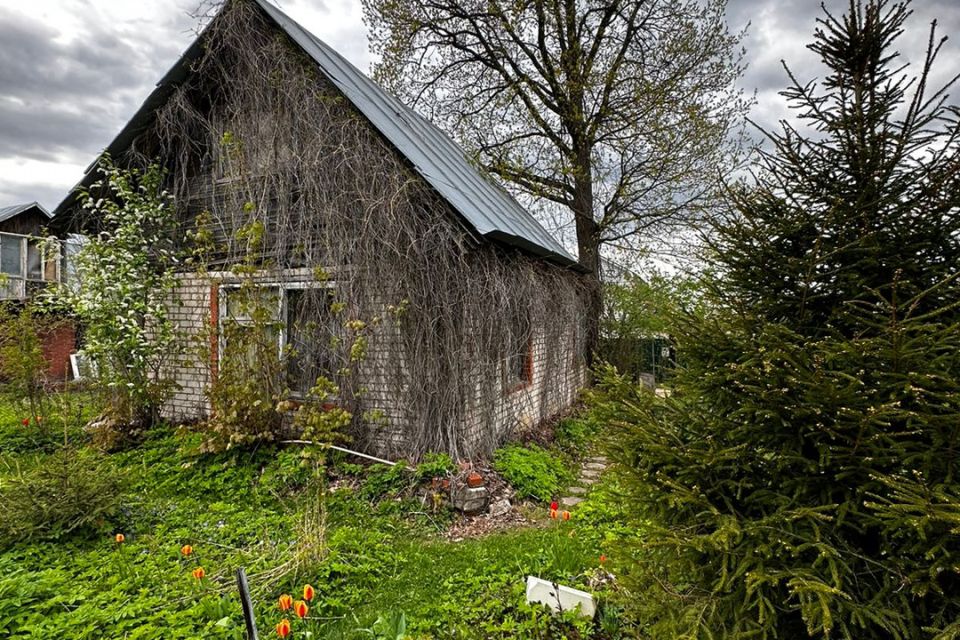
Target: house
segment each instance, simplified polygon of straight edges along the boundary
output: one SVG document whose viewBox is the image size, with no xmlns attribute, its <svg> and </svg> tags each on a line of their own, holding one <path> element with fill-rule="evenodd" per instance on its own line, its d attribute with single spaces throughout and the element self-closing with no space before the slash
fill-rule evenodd
<svg viewBox="0 0 960 640">
<path fill-rule="evenodd" d="M 50 220 L 53 215 L 37 202 L 0 207 L 0 233 L 39 236 Z"/>
<path fill-rule="evenodd" d="M 66 255 L 60 250 L 53 255 L 45 240 L 46 229 L 53 215 L 37 202 L 23 204 L 0 207 L 0 303 L 20 305 L 53 282 L 61 282 L 65 267 Z M 69 319 L 47 316 L 40 330 L 40 336 L 45 358 L 49 364 L 46 373 L 47 379 L 53 382 L 66 380 L 70 371 L 70 355 L 74 350 L 76 342 L 75 326 Z M 67 247 L 68 242 L 54 246 Z"/>
<path fill-rule="evenodd" d="M 43 228 L 51 218 L 51 214 L 37 203 L 33 203 L 0 207 L 0 294 L 0 299 L 11 300 L 25 300 L 33 289 L 45 286 L 46 282 L 58 280 L 60 264 L 55 260 L 45 260 L 42 255 L 43 240 L 40 236 Z"/>
<path fill-rule="evenodd" d="M 185 248 L 202 257 L 203 267 L 184 274 L 171 310 L 181 330 L 202 347 L 184 356 L 172 375 L 179 388 L 164 412 L 181 421 L 209 415 L 212 395 L 232 357 L 271 367 L 262 351 L 239 354 L 262 336 L 278 355 L 285 394 L 303 400 L 318 378 L 333 382 L 329 404 L 349 408 L 355 445 L 386 454 L 418 456 L 427 451 L 445 451 L 460 458 L 487 454 L 513 431 L 532 427 L 569 408 L 586 382 L 585 346 L 586 286 L 579 263 L 518 203 L 477 168 L 448 136 L 395 98 L 266 0 L 229 0 L 105 151 L 118 163 L 138 167 L 157 160 L 167 168 Z M 96 228 L 70 195 L 55 212 L 75 230 Z M 268 330 L 256 329 L 250 299 L 266 307 Z M 79 185 L 88 188 L 98 178 L 92 166 Z"/>
</svg>

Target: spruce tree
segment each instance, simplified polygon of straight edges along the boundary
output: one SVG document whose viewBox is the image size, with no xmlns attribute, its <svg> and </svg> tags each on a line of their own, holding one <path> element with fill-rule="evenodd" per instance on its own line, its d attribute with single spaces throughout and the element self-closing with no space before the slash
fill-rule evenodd
<svg viewBox="0 0 960 640">
<path fill-rule="evenodd" d="M 681 322 L 685 364 L 671 397 L 662 401 L 610 375 L 598 395 L 599 410 L 615 425 L 620 462 L 626 467 L 646 535 L 631 576 L 643 629 L 654 638 L 960 638 L 960 255 L 960 170 L 958 110 L 947 103 L 947 87 L 932 91 L 926 83 L 940 47 L 933 26 L 921 73 L 909 79 L 893 48 L 911 13 L 905 4 L 854 1 L 840 19 L 825 11 L 811 45 L 829 71 L 820 84 L 799 82 L 791 73 L 787 95 L 802 123 L 768 135 L 771 144 L 749 183 L 728 189 L 734 214 L 716 226 L 713 261 L 718 273 L 712 314 Z"/>
</svg>

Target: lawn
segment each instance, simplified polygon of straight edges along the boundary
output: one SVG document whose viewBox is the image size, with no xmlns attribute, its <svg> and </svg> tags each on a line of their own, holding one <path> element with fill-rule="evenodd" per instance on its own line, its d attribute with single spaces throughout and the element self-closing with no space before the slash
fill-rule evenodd
<svg viewBox="0 0 960 640">
<path fill-rule="evenodd" d="M 88 415 L 73 402 L 65 437 L 81 448 L 84 464 L 100 477 L 117 474 L 122 491 L 119 508 L 80 531 L 45 531 L 28 540 L 6 542 L 0 553 L 0 638 L 243 638 L 243 618 L 233 576 L 240 566 L 249 576 L 261 637 L 276 637 L 274 627 L 284 614 L 293 621 L 293 638 L 402 637 L 402 629 L 413 638 L 476 638 L 619 637 L 618 590 L 610 585 L 608 570 L 615 573 L 624 514 L 612 479 L 598 483 L 568 522 L 550 520 L 546 504 L 531 501 L 517 507 L 528 521 L 495 533 L 453 542 L 447 532 L 458 517 L 443 501 L 434 500 L 429 482 L 415 471 L 360 466 L 345 458 L 332 459 L 319 475 L 311 465 L 303 466 L 297 449 L 267 448 L 213 455 L 193 455 L 192 438 L 167 427 L 155 430 L 139 447 L 103 456 L 87 448 L 75 417 Z M 46 436 L 20 423 L 9 403 L 0 412 L 0 483 L 6 484 L 33 469 L 59 468 L 64 429 L 54 413 Z M 530 574 L 595 592 L 604 605 L 592 625 L 569 613 L 557 617 L 525 604 L 524 579 Z M 306 622 L 278 611 L 277 598 L 285 592 L 299 599 L 306 582 L 317 588 Z M 198 581 L 192 571 L 202 566 L 206 575 Z M 191 545 L 193 554 L 183 556 L 182 545 Z M 601 568 L 601 553 L 611 559 Z"/>
</svg>

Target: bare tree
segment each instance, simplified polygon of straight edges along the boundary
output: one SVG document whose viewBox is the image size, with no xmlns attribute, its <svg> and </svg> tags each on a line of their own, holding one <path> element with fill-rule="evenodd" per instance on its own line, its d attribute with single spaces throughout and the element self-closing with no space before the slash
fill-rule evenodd
<svg viewBox="0 0 960 640">
<path fill-rule="evenodd" d="M 375 70 L 376 78 L 451 134 L 475 155 L 476 162 L 516 190 L 570 212 L 575 227 L 580 261 L 599 281 L 601 248 L 606 242 L 632 245 L 689 221 L 710 200 L 719 172 L 727 171 L 741 146 L 738 132 L 750 103 L 734 85 L 743 71 L 741 34 L 730 34 L 725 19 L 726 0 L 363 0 L 373 48 L 382 58 Z"/>
</svg>

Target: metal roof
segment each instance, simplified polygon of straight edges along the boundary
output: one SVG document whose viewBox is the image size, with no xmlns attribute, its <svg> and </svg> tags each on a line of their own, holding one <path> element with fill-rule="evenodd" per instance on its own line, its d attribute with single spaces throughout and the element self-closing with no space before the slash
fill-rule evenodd
<svg viewBox="0 0 960 640">
<path fill-rule="evenodd" d="M 34 208 L 38 209 L 42 213 L 49 219 L 53 217 L 52 214 L 37 202 L 30 202 L 32 203 L 27 203 L 3 207 L 0 207 L 0 222 L 6 221 L 22 213 Z"/>
<path fill-rule="evenodd" d="M 267 16 L 314 60 L 321 71 L 475 231 L 496 242 L 518 247 L 562 265 L 582 269 L 573 256 L 525 209 L 509 194 L 469 161 L 462 149 L 437 127 L 395 98 L 327 45 L 266 0 L 253 0 Z M 151 120 L 154 112 L 189 74 L 191 62 L 199 58 L 203 51 L 201 34 L 160 82 L 134 117 L 105 150 L 113 156 L 119 155 Z M 92 180 L 96 162 L 88 170 L 80 185 L 89 185 Z M 74 200 L 71 194 L 57 207 L 57 213 L 69 207 Z"/>
</svg>

